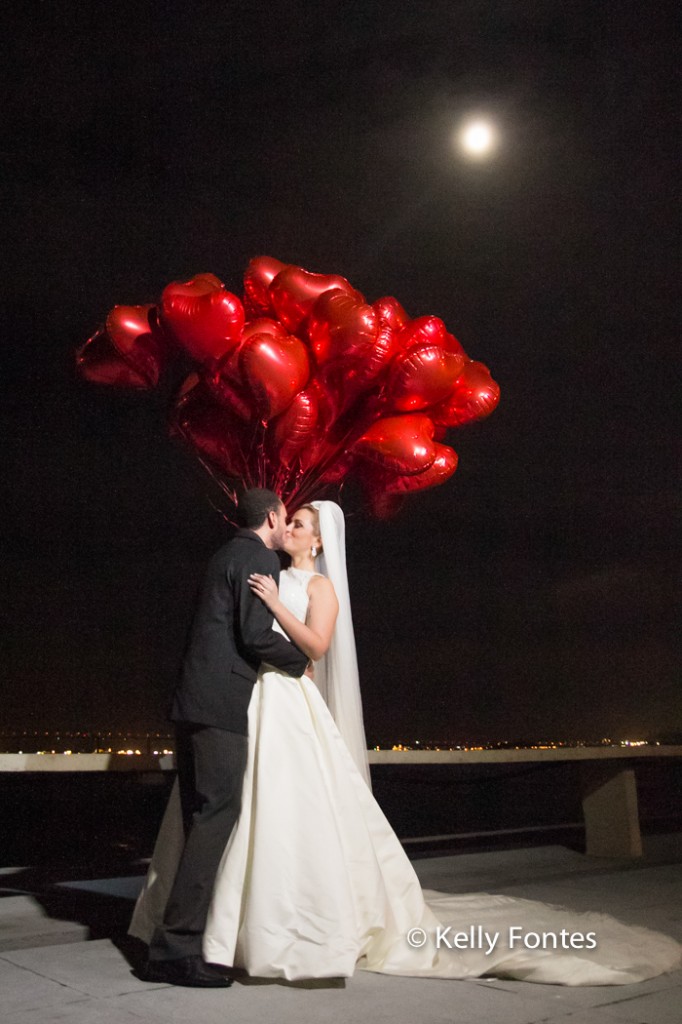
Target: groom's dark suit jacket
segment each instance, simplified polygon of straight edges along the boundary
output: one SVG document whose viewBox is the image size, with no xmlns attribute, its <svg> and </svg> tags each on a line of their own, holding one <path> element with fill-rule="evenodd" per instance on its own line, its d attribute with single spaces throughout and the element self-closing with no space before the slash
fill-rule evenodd
<svg viewBox="0 0 682 1024">
<path fill-rule="evenodd" d="M 302 676 L 308 661 L 306 655 L 272 628 L 273 616 L 247 584 L 250 573 L 271 574 L 278 582 L 280 569 L 278 557 L 253 531 L 242 529 L 214 555 L 207 567 L 184 658 L 180 681 L 174 696 L 171 714 L 172 720 L 212 726 L 244 735 L 247 731 L 247 711 L 259 666 L 263 661 L 291 675 Z"/>
</svg>

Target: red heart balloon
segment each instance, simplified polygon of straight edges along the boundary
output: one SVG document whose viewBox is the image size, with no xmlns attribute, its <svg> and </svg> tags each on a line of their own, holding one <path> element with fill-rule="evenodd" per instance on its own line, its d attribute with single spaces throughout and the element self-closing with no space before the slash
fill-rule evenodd
<svg viewBox="0 0 682 1024">
<path fill-rule="evenodd" d="M 221 365 L 220 369 L 205 375 L 204 379 L 208 390 L 218 403 L 238 415 L 242 420 L 249 421 L 256 417 L 257 410 L 251 395 L 246 393 L 240 377 L 234 373 L 234 367 L 229 365 Z M 232 361 L 228 359 L 227 364 Z"/>
<path fill-rule="evenodd" d="M 205 389 L 204 382 L 195 375 L 191 375 L 184 384 L 176 400 L 171 419 L 172 431 L 181 436 L 197 451 L 200 456 L 213 464 L 227 477 L 250 480 L 249 468 L 245 453 L 249 451 L 253 436 L 253 427 L 240 422 L 229 410 L 212 402 Z"/>
<path fill-rule="evenodd" d="M 315 303 L 310 316 L 307 332 L 313 350 L 319 365 L 340 358 L 344 359 L 357 357 L 361 359 L 371 351 L 375 345 L 379 328 L 378 315 L 372 307 L 360 301 L 353 295 L 339 289 L 332 289 L 323 293 Z"/>
<path fill-rule="evenodd" d="M 305 445 L 309 445 L 313 439 L 318 421 L 319 407 L 319 398 L 317 389 L 313 384 L 294 396 L 289 406 L 277 419 L 273 424 L 271 452 L 287 468 Z"/>
<path fill-rule="evenodd" d="M 436 345 L 443 348 L 446 335 L 446 328 L 444 323 L 440 318 L 433 316 L 422 316 L 408 322 L 400 331 L 398 337 L 399 348 L 406 351 L 419 345 Z"/>
<path fill-rule="evenodd" d="M 289 265 L 273 279 L 269 289 L 271 299 L 278 317 L 290 332 L 295 333 L 307 318 L 319 296 L 332 288 L 339 289 L 355 297 L 358 302 L 364 303 L 364 297 L 354 290 L 346 279 L 338 275 L 326 275 L 311 273 L 297 266 Z"/>
<path fill-rule="evenodd" d="M 379 299 L 373 303 L 373 307 L 379 316 L 381 322 L 386 324 L 395 330 L 398 330 L 408 323 L 410 318 L 398 300 L 393 297 L 387 296 Z"/>
<path fill-rule="evenodd" d="M 386 494 L 403 494 L 412 493 L 442 484 L 455 472 L 458 462 L 458 455 L 452 448 L 439 444 L 433 444 L 436 451 L 435 457 L 430 465 L 424 471 L 414 474 L 397 476 L 384 482 L 383 489 Z"/>
<path fill-rule="evenodd" d="M 148 387 L 155 387 L 158 383 L 160 375 L 168 359 L 169 353 L 168 343 L 155 319 L 155 307 L 151 305 L 133 306 L 122 306 L 116 306 L 109 312 L 106 322 L 106 331 L 119 355 L 142 377 L 148 382 Z"/>
<path fill-rule="evenodd" d="M 448 351 L 453 353 L 462 355 L 466 361 L 468 358 L 463 347 L 456 337 L 447 331 L 443 340 L 441 343 L 442 347 Z"/>
<path fill-rule="evenodd" d="M 310 376 L 310 363 L 307 349 L 299 339 L 293 337 L 277 338 L 267 334 L 257 334 L 250 337 L 240 349 L 239 360 L 244 379 L 251 391 L 264 419 L 269 419 L 283 412 L 291 402 L 295 394 L 305 386 Z"/>
<path fill-rule="evenodd" d="M 331 454 L 333 459 L 339 454 L 338 447 L 338 439 L 331 434 L 331 430 L 338 413 L 334 398 L 326 389 L 323 382 L 318 378 L 313 377 L 306 390 L 314 390 L 317 400 L 317 420 L 305 446 L 301 449 L 300 456 L 301 467 L 306 471 L 327 461 Z"/>
<path fill-rule="evenodd" d="M 90 337 L 76 353 L 76 370 L 82 377 L 92 382 L 121 388 L 148 389 L 153 386 L 146 375 L 139 372 L 119 355 L 105 331 L 101 330 Z"/>
<path fill-rule="evenodd" d="M 366 386 L 378 378 L 389 365 L 398 349 L 398 335 L 387 323 L 383 323 L 380 327 L 373 346 L 359 364 L 356 370 L 357 378 L 359 385 Z"/>
<path fill-rule="evenodd" d="M 211 371 L 204 373 L 204 379 L 208 389 L 216 400 L 223 406 L 231 410 L 244 420 L 249 421 L 259 418 L 259 404 L 256 400 L 252 390 L 245 381 L 240 359 L 243 343 L 225 357 Z M 285 337 L 289 336 L 283 331 Z"/>
<path fill-rule="evenodd" d="M 218 278 L 211 274 L 200 274 L 186 282 L 173 282 L 164 289 L 161 301 L 161 309 L 164 323 L 168 325 L 177 339 L 194 359 L 202 363 L 211 362 L 221 358 L 237 345 L 245 321 L 244 309 L 239 298 L 226 290 Z"/>
<path fill-rule="evenodd" d="M 289 338 L 289 335 L 285 328 L 277 321 L 270 318 L 263 317 L 252 320 L 246 323 L 242 331 L 241 338 L 243 342 L 255 334 L 268 335 L 274 338 L 283 339 Z"/>
<path fill-rule="evenodd" d="M 461 355 L 448 352 L 439 346 L 429 345 L 421 345 L 397 356 L 391 367 L 388 384 L 388 406 L 401 411 L 414 411 L 427 408 L 446 397 L 451 391 L 453 383 L 462 370 L 464 359 Z"/>
<path fill-rule="evenodd" d="M 397 335 L 385 322 L 379 329 L 373 346 L 365 353 L 359 354 L 352 358 L 347 356 L 325 364 L 318 372 L 318 378 L 330 395 L 330 400 L 338 414 L 348 409 L 356 399 L 369 389 L 375 387 L 384 372 L 389 366 L 397 349 Z M 363 406 L 368 409 L 368 395 L 363 397 Z"/>
<path fill-rule="evenodd" d="M 422 472 L 434 461 L 436 454 L 436 447 L 433 442 L 434 425 L 429 416 L 417 412 L 417 414 L 388 417 L 377 420 L 356 443 L 355 450 L 358 454 L 378 464 L 389 471 L 401 474 L 410 474 Z"/>
<path fill-rule="evenodd" d="M 250 260 L 244 275 L 244 291 L 250 311 L 257 313 L 268 313 L 272 311 L 272 305 L 269 288 L 272 281 L 287 265 L 272 257 L 266 256 L 260 256 Z"/>
<path fill-rule="evenodd" d="M 447 427 L 455 427 L 487 416 L 498 406 L 500 395 L 500 387 L 492 378 L 489 370 L 484 364 L 474 361 L 468 361 L 455 382 L 450 396 L 435 406 L 431 413 L 435 423 Z"/>
</svg>

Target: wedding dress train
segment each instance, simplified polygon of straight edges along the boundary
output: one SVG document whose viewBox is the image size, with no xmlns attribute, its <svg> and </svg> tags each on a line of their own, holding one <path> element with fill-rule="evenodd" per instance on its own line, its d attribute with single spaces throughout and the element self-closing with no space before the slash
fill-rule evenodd
<svg viewBox="0 0 682 1024">
<path fill-rule="evenodd" d="M 249 709 L 249 748 L 241 815 L 220 864 L 204 940 L 206 961 L 242 967 L 252 976 L 294 979 L 351 976 L 356 969 L 411 976 L 451 978 L 497 975 L 529 981 L 570 985 L 619 984 L 640 981 L 680 966 L 681 946 L 672 938 L 595 913 L 582 914 L 528 900 L 484 894 L 454 896 L 422 890 L 407 856 L 357 768 L 315 683 L 266 670 L 259 675 Z M 163 822 L 145 888 L 136 906 L 131 933 L 148 941 L 162 914 L 183 841 L 177 786 Z M 302 619 L 306 617 L 308 573 L 290 569 L 281 575 L 280 598 Z"/>
</svg>

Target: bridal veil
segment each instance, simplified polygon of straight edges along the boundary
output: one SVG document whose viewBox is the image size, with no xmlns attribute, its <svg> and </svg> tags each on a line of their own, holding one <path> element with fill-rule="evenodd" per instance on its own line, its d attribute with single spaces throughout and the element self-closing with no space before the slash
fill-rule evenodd
<svg viewBox="0 0 682 1024">
<path fill-rule="evenodd" d="M 330 647 L 326 655 L 315 666 L 315 681 L 360 772 L 370 786 L 370 776 L 361 701 L 358 666 L 347 575 L 345 541 L 345 522 L 342 510 L 334 501 L 315 501 L 311 503 L 318 512 L 323 549 L 316 559 L 316 570 L 330 579 L 334 587 L 339 604 L 339 611 Z"/>
</svg>

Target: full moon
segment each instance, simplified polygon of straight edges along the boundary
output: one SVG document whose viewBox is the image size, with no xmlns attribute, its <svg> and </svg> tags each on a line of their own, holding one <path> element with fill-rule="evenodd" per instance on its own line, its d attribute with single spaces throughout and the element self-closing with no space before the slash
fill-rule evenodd
<svg viewBox="0 0 682 1024">
<path fill-rule="evenodd" d="M 497 135 L 494 127 L 490 122 L 483 120 L 474 120 L 466 123 L 461 129 L 458 137 L 459 145 L 468 156 L 479 159 L 489 156 L 495 149 L 497 141 Z"/>
</svg>

